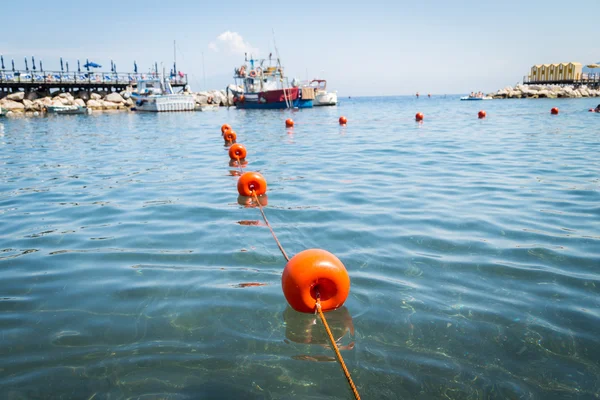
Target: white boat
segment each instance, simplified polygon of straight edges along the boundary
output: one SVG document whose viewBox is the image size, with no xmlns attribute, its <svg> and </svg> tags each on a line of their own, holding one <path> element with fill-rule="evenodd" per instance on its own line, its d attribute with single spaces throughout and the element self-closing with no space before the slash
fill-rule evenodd
<svg viewBox="0 0 600 400">
<path fill-rule="evenodd" d="M 218 111 L 219 107 L 219 105 L 215 104 L 208 104 L 204 105 L 196 105 L 195 107 L 195 111 Z"/>
<path fill-rule="evenodd" d="M 175 94 L 168 80 L 164 79 L 149 79 L 138 81 L 136 90 L 131 95 L 135 103 L 135 111 L 160 112 L 189 111 L 194 111 L 195 107 L 195 100 L 192 94 L 185 93 Z"/>
<path fill-rule="evenodd" d="M 488 100 L 492 100 L 492 97 L 485 97 L 469 96 L 465 96 L 460 98 L 461 101 L 471 101 Z"/>
<path fill-rule="evenodd" d="M 46 107 L 48 113 L 65 115 L 86 114 L 91 113 L 91 110 L 86 107 L 74 105 L 50 106 L 50 105 Z"/>
<path fill-rule="evenodd" d="M 327 92 L 326 87 L 326 80 L 316 79 L 310 82 L 309 86 L 314 88 L 315 92 L 315 98 L 313 101 L 313 106 L 333 106 L 337 104 L 337 92 Z"/>
</svg>

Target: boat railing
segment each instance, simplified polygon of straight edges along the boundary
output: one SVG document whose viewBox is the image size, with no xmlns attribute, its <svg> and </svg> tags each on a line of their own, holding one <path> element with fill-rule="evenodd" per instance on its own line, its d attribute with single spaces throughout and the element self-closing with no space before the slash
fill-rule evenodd
<svg viewBox="0 0 600 400">
<path fill-rule="evenodd" d="M 58 84 L 62 83 L 69 84 L 74 84 L 78 83 L 87 84 L 101 84 L 136 85 L 138 81 L 148 79 L 160 79 L 159 74 L 153 73 L 128 73 L 106 72 L 75 72 L 18 70 L 20 71 L 2 70 L 0 73 L 0 83 L 35 83 L 46 84 L 51 83 Z M 187 74 L 178 75 L 167 77 L 168 81 L 172 84 L 179 85 L 183 85 L 187 84 Z"/>
</svg>

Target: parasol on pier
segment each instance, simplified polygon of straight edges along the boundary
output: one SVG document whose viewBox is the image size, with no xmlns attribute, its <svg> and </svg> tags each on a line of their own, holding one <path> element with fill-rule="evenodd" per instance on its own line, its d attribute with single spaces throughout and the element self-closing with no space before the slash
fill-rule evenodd
<svg viewBox="0 0 600 400">
<path fill-rule="evenodd" d="M 66 65 L 66 72 L 69 73 L 69 64 L 67 60 Z"/>
<path fill-rule="evenodd" d="M 77 61 L 78 69 L 78 73 L 82 72 L 81 71 L 80 65 L 80 61 L 78 59 Z"/>
<path fill-rule="evenodd" d="M 63 60 L 61 56 L 60 59 L 61 72 L 64 72 L 63 64 Z"/>
<path fill-rule="evenodd" d="M 600 68 L 600 64 L 595 63 L 593 64 L 586 65 L 587 68 L 594 69 Z"/>
<path fill-rule="evenodd" d="M 35 60 L 33 55 L 32 58 L 32 68 L 34 72 L 36 69 Z"/>
<path fill-rule="evenodd" d="M 134 73 L 136 73 L 137 75 L 138 71 L 138 67 L 136 61 L 134 61 Z"/>
<path fill-rule="evenodd" d="M 15 70 L 14 59 L 11 59 L 12 69 L 13 72 L 15 72 Z"/>
<path fill-rule="evenodd" d="M 101 65 L 97 64 L 98 63 L 91 62 L 87 59 L 86 58 L 86 63 L 83 67 L 87 69 L 89 71 L 90 68 L 101 68 Z"/>
<path fill-rule="evenodd" d="M 116 67 L 116 63 L 114 63 L 113 66 L 113 71 L 116 75 L 117 71 L 116 73 L 117 70 Z"/>
<path fill-rule="evenodd" d="M 26 56 L 24 60 L 25 61 L 25 65 L 26 71 L 29 71 L 28 64 Z"/>
<path fill-rule="evenodd" d="M 40 60 L 40 71 L 43 72 L 42 60 Z"/>
<path fill-rule="evenodd" d="M 111 72 L 114 72 L 114 64 L 112 59 L 111 62 L 111 66 L 110 68 Z"/>
<path fill-rule="evenodd" d="M 1 69 L 4 70 L 5 68 L 4 62 L 3 55 L 0 55 L 0 57 Z"/>
</svg>

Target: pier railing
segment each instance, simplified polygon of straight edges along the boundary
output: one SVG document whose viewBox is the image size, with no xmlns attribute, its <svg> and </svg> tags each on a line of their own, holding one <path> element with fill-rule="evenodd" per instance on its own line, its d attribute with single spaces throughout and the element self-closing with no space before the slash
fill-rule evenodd
<svg viewBox="0 0 600 400">
<path fill-rule="evenodd" d="M 127 73 L 105 72 L 71 72 L 67 73 L 59 71 L 0 71 L 0 84 L 5 83 L 50 84 L 54 84 L 58 85 L 63 83 L 71 85 L 79 83 L 85 84 L 116 85 L 136 85 L 138 81 L 148 79 L 155 79 L 160 78 L 160 75 L 153 73 Z M 187 85 L 187 74 L 183 74 L 183 76 L 179 75 L 168 77 L 169 82 L 173 85 L 178 86 L 182 86 Z"/>
<path fill-rule="evenodd" d="M 600 85 L 600 73 L 584 73 L 577 79 L 543 79 L 545 80 L 537 79 L 533 79 L 528 76 L 523 76 L 523 83 L 526 84 L 553 85 L 587 85 L 596 86 Z"/>
</svg>

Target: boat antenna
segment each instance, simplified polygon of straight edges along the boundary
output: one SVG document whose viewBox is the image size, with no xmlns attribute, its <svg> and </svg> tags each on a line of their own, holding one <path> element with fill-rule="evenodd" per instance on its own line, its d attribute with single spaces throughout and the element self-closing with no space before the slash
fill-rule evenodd
<svg viewBox="0 0 600 400">
<path fill-rule="evenodd" d="M 206 84 L 205 67 L 204 58 L 204 54 L 202 51 L 202 64 L 203 76 L 204 90 L 207 90 Z"/>
<path fill-rule="evenodd" d="M 174 64 L 173 68 L 174 74 L 177 74 L 176 61 L 176 42 L 174 39 Z"/>
<path fill-rule="evenodd" d="M 281 68 L 281 66 L 280 57 L 276 43 L 275 36 L 274 28 L 272 28 L 273 40 L 275 50 L 277 58 L 277 62 Z"/>
</svg>

